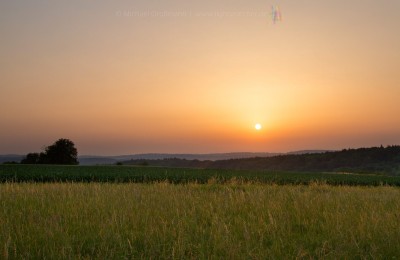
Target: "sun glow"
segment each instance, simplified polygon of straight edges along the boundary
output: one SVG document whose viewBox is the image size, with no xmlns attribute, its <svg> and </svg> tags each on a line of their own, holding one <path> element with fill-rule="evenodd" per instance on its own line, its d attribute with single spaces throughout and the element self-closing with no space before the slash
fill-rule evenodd
<svg viewBox="0 0 400 260">
<path fill-rule="evenodd" d="M 255 125 L 255 129 L 257 130 L 261 130 L 262 129 L 262 125 L 258 123 Z"/>
</svg>

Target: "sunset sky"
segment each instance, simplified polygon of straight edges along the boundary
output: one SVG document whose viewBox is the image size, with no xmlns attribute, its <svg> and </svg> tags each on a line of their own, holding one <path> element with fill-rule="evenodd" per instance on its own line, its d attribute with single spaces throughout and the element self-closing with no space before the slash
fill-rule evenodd
<svg viewBox="0 0 400 260">
<path fill-rule="evenodd" d="M 60 138 L 68 138 L 75 142 L 79 154 L 108 155 L 155 152 L 170 153 L 251 152 L 279 152 L 309 149 L 335 149 L 400 144 L 400 0 L 325 0 L 283 0 L 279 1 L 259 0 L 210 0 L 198 1 L 176 0 L 98 0 L 38 1 L 2 0 L 0 6 L 0 154 L 36 152 Z M 279 8 L 283 19 L 274 23 L 271 13 L 272 6 Z M 254 129 L 257 122 L 263 126 L 261 130 Z"/>
</svg>

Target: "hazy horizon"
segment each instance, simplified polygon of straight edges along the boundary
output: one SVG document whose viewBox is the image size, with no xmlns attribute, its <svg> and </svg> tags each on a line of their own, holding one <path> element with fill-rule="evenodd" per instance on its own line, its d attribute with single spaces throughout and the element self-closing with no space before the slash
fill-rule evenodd
<svg viewBox="0 0 400 260">
<path fill-rule="evenodd" d="M 337 150 L 316 149 L 312 149 L 308 150 L 304 150 L 288 151 L 280 152 L 268 151 L 262 152 L 264 151 L 258 152 L 241 151 L 231 152 L 219 152 L 213 153 L 215 152 L 195 153 L 176 153 L 168 152 L 162 153 L 156 152 L 138 153 L 116 154 L 78 154 L 78 157 L 82 156 L 107 157 L 129 156 L 134 155 L 155 155 L 159 154 L 161 155 L 165 154 L 178 155 L 176 154 L 185 155 L 202 155 L 223 154 L 239 154 L 243 153 L 244 154 L 248 153 L 261 154 L 263 153 L 268 154 L 281 154 L 294 152 L 309 151 L 335 151 Z M 20 156 L 25 156 L 26 154 L 24 153 L 20 154 L 10 153 L 6 153 L 4 154 L 0 154 L 0 155 L 7 156 L 17 155 Z M 44 150 L 37 150 L 35 151 L 29 151 L 32 152 L 41 152 Z M 349 149 L 347 148 L 342 148 L 345 149 Z"/>
<path fill-rule="evenodd" d="M 5 0 L 0 2 L 0 31 L 2 38 L 0 49 L 0 154 L 24 154 L 38 151 L 60 138 L 69 138 L 75 143 L 80 155 L 114 155 L 151 153 L 287 152 L 301 150 L 330 150 L 400 144 L 400 72 L 400 0 L 332 1 L 302 0 L 294 1 L 229 0 L 193 2 L 178 0 L 163 1 L 123 0 L 94 2 L 73 0 L 65 2 Z M 271 12 L 278 6 L 282 19 L 274 21 Z M 257 122 L 263 127 L 259 130 L 254 129 Z"/>
</svg>

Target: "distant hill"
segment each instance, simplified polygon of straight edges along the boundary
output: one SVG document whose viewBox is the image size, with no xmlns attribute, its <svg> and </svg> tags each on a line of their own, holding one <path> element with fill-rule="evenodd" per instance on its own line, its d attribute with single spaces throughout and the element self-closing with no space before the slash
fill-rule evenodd
<svg viewBox="0 0 400 260">
<path fill-rule="evenodd" d="M 285 153 L 251 152 L 236 152 L 234 153 L 219 153 L 197 154 L 180 154 L 158 153 L 136 154 L 130 155 L 108 156 L 90 156 L 86 155 L 82 156 L 79 156 L 79 161 L 81 165 L 111 164 L 114 164 L 118 162 L 134 161 L 141 162 L 144 160 L 154 160 L 175 159 L 187 160 L 210 161 L 238 159 L 260 157 L 262 158 L 275 156 L 285 154 Z M 326 152 L 329 150 L 303 150 L 301 151 L 296 151 L 287 153 L 288 154 L 318 153 Z M 169 164 L 173 160 L 168 160 Z"/>
<path fill-rule="evenodd" d="M 119 160 L 115 158 L 112 156 L 78 156 L 78 160 L 80 165 L 101 165 L 114 164 L 119 161 Z"/>
<path fill-rule="evenodd" d="M 22 155 L 8 154 L 10 155 L 0 155 L 0 163 L 9 162 L 19 162 L 26 156 Z"/>
<path fill-rule="evenodd" d="M 81 166 L 82 165 L 99 165 L 114 164 L 118 162 L 133 160 L 159 160 L 175 158 L 187 160 L 215 161 L 220 160 L 239 159 L 243 158 L 262 157 L 269 157 L 279 155 L 284 153 L 274 153 L 262 152 L 258 153 L 250 152 L 236 152 L 234 153 L 219 153 L 197 154 L 179 154 L 157 153 L 135 154 L 129 155 L 107 156 L 85 155 L 77 156 Z M 20 162 L 26 155 L 0 155 L 0 163 L 13 161 Z M 309 153 L 313 153 L 326 152 L 326 150 L 306 150 L 302 151 L 289 152 L 290 154 L 294 153 L 296 154 Z"/>
<path fill-rule="evenodd" d="M 321 153 L 330 152 L 334 152 L 334 150 L 298 150 L 300 151 L 294 151 L 285 153 L 283 153 L 287 155 L 294 154 L 310 154 Z"/>
<path fill-rule="evenodd" d="M 158 153 L 136 154 L 131 155 L 109 156 L 79 156 L 80 165 L 110 164 L 113 164 L 119 162 L 133 160 L 161 160 L 165 159 L 176 158 L 186 160 L 200 160 L 205 161 L 209 160 L 211 161 L 233 159 L 243 158 L 260 157 L 268 157 L 277 155 L 280 153 L 268 153 L 266 152 L 262 153 L 240 152 L 235 153 L 221 153 L 199 154 L 178 154 Z"/>
<path fill-rule="evenodd" d="M 380 173 L 396 175 L 400 175 L 400 146 L 390 146 L 386 147 L 379 147 L 352 149 L 345 149 L 341 151 L 310 153 L 291 153 L 265 157 L 257 157 L 211 161 L 189 160 L 177 158 L 150 160 L 140 159 L 125 161 L 124 164 L 133 165 L 141 165 L 179 167 L 211 168 L 220 169 L 235 169 L 258 170 L 281 171 L 315 171 L 365 173 Z"/>
</svg>

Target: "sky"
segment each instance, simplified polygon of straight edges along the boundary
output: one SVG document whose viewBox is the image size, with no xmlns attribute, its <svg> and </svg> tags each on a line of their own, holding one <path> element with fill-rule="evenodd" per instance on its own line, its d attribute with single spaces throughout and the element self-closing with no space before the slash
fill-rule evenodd
<svg viewBox="0 0 400 260">
<path fill-rule="evenodd" d="M 60 138 L 68 138 L 74 142 L 80 154 L 105 155 L 144 153 L 280 152 L 308 149 L 337 149 L 400 144 L 400 0 L 324 0 L 212 0 L 197 1 L 177 0 L 77 0 L 61 1 L 39 0 L 33 1 L 1 0 L 0 8 L 0 154 L 22 154 L 39 151 Z M 273 20 L 272 10 L 280 10 L 281 19 Z M 263 126 L 261 130 L 254 129 L 257 122 Z"/>
</svg>

